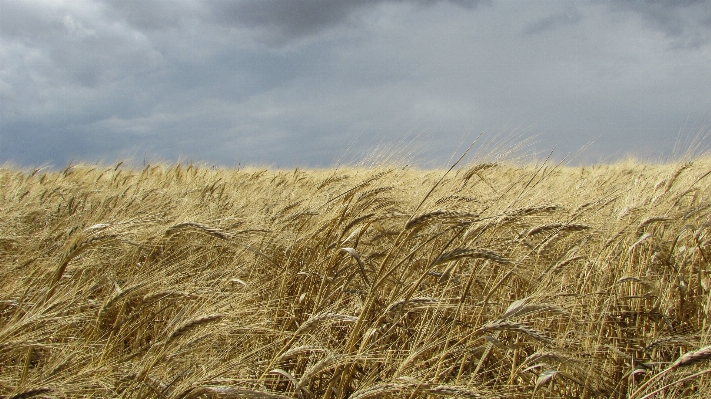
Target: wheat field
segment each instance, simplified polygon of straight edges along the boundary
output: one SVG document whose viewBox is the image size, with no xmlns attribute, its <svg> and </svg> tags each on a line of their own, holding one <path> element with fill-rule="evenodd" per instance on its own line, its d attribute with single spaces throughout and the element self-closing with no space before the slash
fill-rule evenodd
<svg viewBox="0 0 711 399">
<path fill-rule="evenodd" d="M 0 396 L 11 398 L 352 398 L 618 398 L 705 397 L 711 390 L 711 275 L 711 159 L 699 158 L 686 162 L 648 164 L 632 161 L 584 167 L 566 167 L 545 162 L 527 164 L 473 163 L 448 170 L 422 170 L 399 166 L 346 167 L 318 170 L 219 169 L 198 165 L 152 165 L 141 167 L 76 165 L 59 172 L 0 167 Z"/>
</svg>

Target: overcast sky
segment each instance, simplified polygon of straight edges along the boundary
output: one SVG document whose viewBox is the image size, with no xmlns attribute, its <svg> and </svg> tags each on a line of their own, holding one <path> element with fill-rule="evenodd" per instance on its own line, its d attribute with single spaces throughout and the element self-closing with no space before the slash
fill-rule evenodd
<svg viewBox="0 0 711 399">
<path fill-rule="evenodd" d="M 443 166 L 462 143 L 467 145 L 482 132 L 489 142 L 519 134 L 537 137 L 527 151 L 544 153 L 554 148 L 559 159 L 592 143 L 577 159 L 581 162 L 600 162 L 632 154 L 659 159 L 671 157 L 676 141 L 686 147 L 695 136 L 708 133 L 711 119 L 711 1 L 641 1 L 365 0 L 177 0 L 173 1 L 123 0 L 0 0 L 0 162 L 26 166 L 49 164 L 60 167 L 72 161 L 109 162 L 125 159 L 205 162 L 219 165 L 326 166 L 346 160 L 357 160 L 376 147 L 401 147 L 412 140 L 416 163 Z"/>
</svg>

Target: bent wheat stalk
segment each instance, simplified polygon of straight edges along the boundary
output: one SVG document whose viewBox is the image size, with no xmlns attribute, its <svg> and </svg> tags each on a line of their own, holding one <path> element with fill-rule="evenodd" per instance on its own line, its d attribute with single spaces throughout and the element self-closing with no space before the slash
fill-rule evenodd
<svg viewBox="0 0 711 399">
<path fill-rule="evenodd" d="M 630 395 L 630 399 L 634 399 L 639 395 L 653 382 L 671 372 L 681 367 L 693 365 L 703 361 L 711 359 L 711 345 L 696 350 L 688 352 L 681 356 L 666 369 L 655 375 L 643 384 L 635 391 Z"/>
</svg>

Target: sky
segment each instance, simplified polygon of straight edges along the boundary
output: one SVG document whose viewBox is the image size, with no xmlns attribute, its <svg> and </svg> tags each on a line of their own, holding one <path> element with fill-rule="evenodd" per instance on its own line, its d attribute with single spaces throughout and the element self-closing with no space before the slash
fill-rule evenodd
<svg viewBox="0 0 711 399">
<path fill-rule="evenodd" d="M 194 162 L 230 167 L 253 164 L 281 167 L 323 167 L 356 162 L 387 153 L 425 167 L 443 167 L 478 137 L 476 157 L 504 155 L 524 142 L 522 152 L 580 163 L 608 162 L 630 156 L 667 161 L 699 143 L 703 149 L 711 130 L 711 0 L 586 1 L 442 0 L 171 0 L 0 0 L 0 164 L 61 167 L 77 162 Z"/>
</svg>

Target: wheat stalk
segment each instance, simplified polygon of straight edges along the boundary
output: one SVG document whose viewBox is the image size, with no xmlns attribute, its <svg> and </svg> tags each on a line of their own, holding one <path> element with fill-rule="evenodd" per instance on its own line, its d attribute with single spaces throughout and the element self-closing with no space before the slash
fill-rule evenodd
<svg viewBox="0 0 711 399">
<path fill-rule="evenodd" d="M 136 284 L 123 290 L 120 290 L 109 299 L 101 308 L 98 313 L 97 317 L 97 321 L 101 320 L 112 308 L 115 303 L 119 301 L 123 298 L 131 294 L 145 286 L 148 283 L 142 283 Z"/>
<path fill-rule="evenodd" d="M 711 346 L 707 346 L 697 350 L 688 352 L 681 356 L 666 369 L 655 375 L 640 386 L 637 390 L 633 392 L 630 398 L 634 399 L 639 395 L 653 382 L 673 371 L 681 367 L 689 366 L 697 364 L 703 361 L 711 359 Z M 644 397 L 650 396 L 648 395 Z"/>
<path fill-rule="evenodd" d="M 343 322 L 354 322 L 359 318 L 352 316 L 330 312 L 326 312 L 313 316 L 301 325 L 294 334 L 296 336 L 302 335 L 307 333 L 313 330 L 319 324 L 324 321 L 329 320 L 333 320 Z"/>
<path fill-rule="evenodd" d="M 711 359 L 711 346 L 707 346 L 700 349 L 693 351 L 688 352 L 678 358 L 669 368 L 673 370 L 674 369 L 681 367 L 689 366 L 697 364 L 703 361 Z"/>
<path fill-rule="evenodd" d="M 364 265 L 361 259 L 360 255 L 356 249 L 348 247 L 343 247 L 345 248 L 341 248 L 341 251 L 347 253 L 353 257 L 356 261 L 358 265 L 362 278 L 366 285 L 370 285 L 370 282 L 365 271 Z"/>
<path fill-rule="evenodd" d="M 74 259 L 89 249 L 94 247 L 106 241 L 115 239 L 118 235 L 112 234 L 102 235 L 92 237 L 86 240 L 75 242 L 69 249 L 69 250 L 55 270 L 50 283 L 50 288 L 44 299 L 45 302 L 49 300 L 53 295 L 57 287 L 59 281 L 63 275 L 69 263 Z"/>
<path fill-rule="evenodd" d="M 43 388 L 39 388 L 26 391 L 16 394 L 9 398 L 11 399 L 26 399 L 52 392 L 53 391 L 51 388 L 45 387 Z"/>
<path fill-rule="evenodd" d="M 232 236 L 224 232 L 219 229 L 195 222 L 184 222 L 172 226 L 166 230 L 165 235 L 167 238 L 181 231 L 186 230 L 191 230 L 204 233 L 211 236 L 224 240 L 230 240 Z"/>
<path fill-rule="evenodd" d="M 227 398 L 242 398 L 265 399 L 294 399 L 291 397 L 252 389 L 228 386 L 204 386 L 200 387 L 192 387 L 179 394 L 177 397 L 188 399 L 194 399 L 206 395 Z"/>
<path fill-rule="evenodd" d="M 330 351 L 326 349 L 307 345 L 303 345 L 298 347 L 292 348 L 283 353 L 276 358 L 275 363 L 280 363 L 286 360 L 313 352 L 322 352 L 329 353 Z"/>
<path fill-rule="evenodd" d="M 350 395 L 350 399 L 364 399 L 371 398 L 386 397 L 386 395 L 398 393 L 402 396 L 416 392 L 419 385 L 418 383 L 397 383 L 388 382 L 384 383 L 380 383 L 370 387 L 360 389 Z"/>
<path fill-rule="evenodd" d="M 638 226 L 636 230 L 638 236 L 642 234 L 647 226 L 648 226 L 655 223 L 665 222 L 669 222 L 673 220 L 672 218 L 665 216 L 656 216 L 654 217 L 650 217 L 642 221 Z"/>
<path fill-rule="evenodd" d="M 436 258 L 429 267 L 433 267 L 440 264 L 464 258 L 479 259 L 489 260 L 497 263 L 509 265 L 513 263 L 512 261 L 494 252 L 486 250 L 459 248 L 445 253 Z"/>
<path fill-rule="evenodd" d="M 476 332 L 499 331 L 504 330 L 518 332 L 540 341 L 548 344 L 552 343 L 552 339 L 542 332 L 539 331 L 520 323 L 513 322 L 506 320 L 495 320 L 481 326 Z"/>
<path fill-rule="evenodd" d="M 458 223 L 475 221 L 479 215 L 470 213 L 451 210 L 437 210 L 425 213 L 412 218 L 406 223 L 405 229 L 411 229 L 433 220 L 442 220 L 446 222 L 453 222 Z"/>
<path fill-rule="evenodd" d="M 557 233 L 567 231 L 582 231 L 591 229 L 589 225 L 577 224 L 552 223 L 539 226 L 533 228 L 527 232 L 526 236 L 530 236 L 551 231 L 555 231 Z"/>
<path fill-rule="evenodd" d="M 221 320 L 226 316 L 218 314 L 211 315 L 201 316 L 188 321 L 179 326 L 170 333 L 166 340 L 166 345 L 170 344 L 170 342 L 192 330 L 196 329 L 202 326 Z"/>
</svg>

